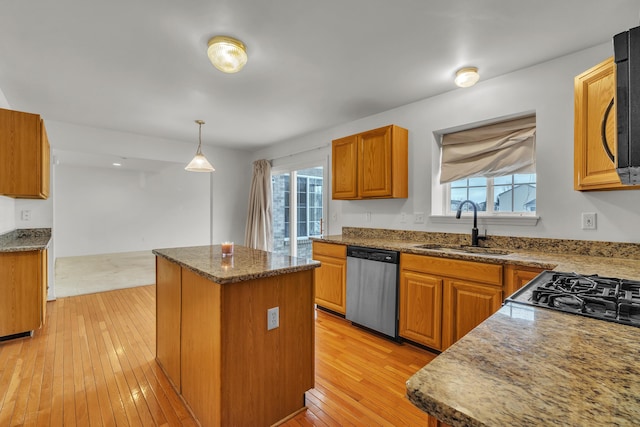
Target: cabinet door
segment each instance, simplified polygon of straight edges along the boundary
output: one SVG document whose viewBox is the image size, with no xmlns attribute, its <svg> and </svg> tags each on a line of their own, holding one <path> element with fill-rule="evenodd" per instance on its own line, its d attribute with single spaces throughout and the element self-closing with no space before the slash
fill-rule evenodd
<svg viewBox="0 0 640 427">
<path fill-rule="evenodd" d="M 0 194 L 12 197 L 27 198 L 47 198 L 49 191 L 49 145 L 40 115 L 0 109 Z"/>
<path fill-rule="evenodd" d="M 392 154 L 391 137 L 391 127 L 386 127 L 366 132 L 361 134 L 358 160 L 360 165 L 358 181 L 359 189 L 359 193 L 362 198 L 388 197 L 392 196 L 392 165 L 391 158 Z"/>
<path fill-rule="evenodd" d="M 180 340 L 181 326 L 181 267 L 177 264 L 160 257 L 156 257 L 156 359 L 179 392 L 181 388 L 181 371 L 180 358 L 181 344 Z"/>
<path fill-rule="evenodd" d="M 400 276 L 399 298 L 400 302 L 399 313 L 399 335 L 403 337 L 435 349 L 441 349 L 441 334 L 442 300 L 443 280 L 437 277 L 410 271 L 402 270 Z"/>
<path fill-rule="evenodd" d="M 42 255 L 43 251 L 27 251 L 23 252 L 14 252 L 0 253 L 0 277 L 2 281 L 0 288 L 0 336 L 11 335 L 36 330 L 41 326 L 43 305 L 42 300 Z"/>
<path fill-rule="evenodd" d="M 537 276 L 541 272 L 545 270 L 541 268 L 527 267 L 522 267 L 511 265 L 507 265 L 505 269 L 504 290 L 505 288 L 504 297 L 506 299 L 530 281 Z"/>
<path fill-rule="evenodd" d="M 615 159 L 617 148 L 616 109 L 614 100 L 616 88 L 615 64 L 612 57 L 595 66 L 575 78 L 574 103 L 575 112 L 574 117 L 574 188 L 581 191 L 590 190 L 603 190 L 640 188 L 640 186 L 626 186 L 622 185 L 616 172 L 616 164 Z"/>
<path fill-rule="evenodd" d="M 336 258 L 318 254 L 314 254 L 313 259 L 321 262 L 321 267 L 314 269 L 315 293 L 315 301 L 317 305 L 324 307 L 342 314 L 346 314 L 346 259 Z"/>
<path fill-rule="evenodd" d="M 358 135 L 353 135 L 332 141 L 332 199 L 358 199 Z"/>
<path fill-rule="evenodd" d="M 443 350 L 450 346 L 494 313 L 501 307 L 502 299 L 502 287 L 485 285 L 464 281 L 446 279 L 444 293 L 443 340 Z"/>
</svg>

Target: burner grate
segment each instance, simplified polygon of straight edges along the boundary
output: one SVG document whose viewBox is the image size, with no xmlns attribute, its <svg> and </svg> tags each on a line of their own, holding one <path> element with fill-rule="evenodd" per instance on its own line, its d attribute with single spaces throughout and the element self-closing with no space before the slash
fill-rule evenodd
<svg viewBox="0 0 640 427">
<path fill-rule="evenodd" d="M 530 297 L 526 302 L 533 305 L 585 316 L 628 324 L 640 327 L 640 281 L 636 281 L 591 275 L 582 275 L 575 273 L 567 273 L 547 271 L 541 273 L 522 289 L 507 300 L 522 303 L 522 299 L 516 297 L 522 293 L 530 292 Z"/>
</svg>

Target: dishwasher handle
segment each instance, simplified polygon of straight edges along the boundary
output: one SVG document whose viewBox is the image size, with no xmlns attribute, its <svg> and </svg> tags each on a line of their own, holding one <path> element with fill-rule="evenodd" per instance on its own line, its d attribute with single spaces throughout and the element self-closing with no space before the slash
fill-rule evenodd
<svg viewBox="0 0 640 427">
<path fill-rule="evenodd" d="M 367 247 L 351 246 L 347 246 L 347 257 L 370 260 L 380 262 L 395 264 L 399 264 L 399 252 L 372 248 Z"/>
</svg>

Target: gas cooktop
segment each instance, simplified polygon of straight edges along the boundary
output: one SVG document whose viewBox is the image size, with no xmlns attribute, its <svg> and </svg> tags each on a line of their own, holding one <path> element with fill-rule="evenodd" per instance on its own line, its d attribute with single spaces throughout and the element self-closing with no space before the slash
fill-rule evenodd
<svg viewBox="0 0 640 427">
<path fill-rule="evenodd" d="M 551 271 L 544 271 L 505 301 L 551 309 L 634 326 L 640 327 L 640 281 L 603 277 L 596 275 L 583 275 L 576 273 L 567 273 Z"/>
</svg>

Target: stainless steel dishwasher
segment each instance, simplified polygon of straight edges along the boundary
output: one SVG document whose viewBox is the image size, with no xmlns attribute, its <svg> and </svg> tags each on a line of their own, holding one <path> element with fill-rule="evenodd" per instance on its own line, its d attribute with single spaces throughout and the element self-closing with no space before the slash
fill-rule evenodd
<svg viewBox="0 0 640 427">
<path fill-rule="evenodd" d="M 377 331 L 394 339 L 398 338 L 397 306 L 398 294 L 398 273 L 399 253 L 395 251 L 381 250 L 355 246 L 347 246 L 346 318 L 355 324 Z"/>
</svg>

